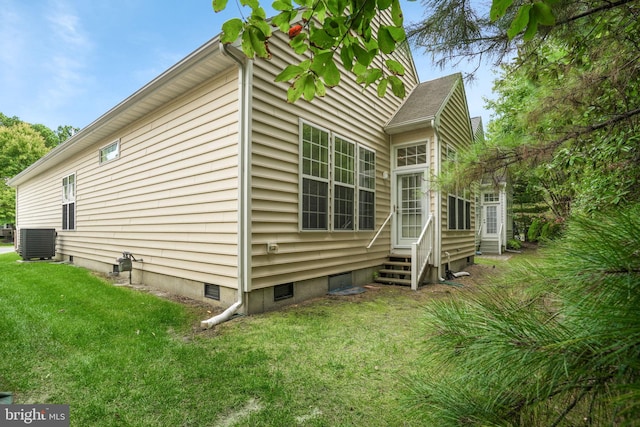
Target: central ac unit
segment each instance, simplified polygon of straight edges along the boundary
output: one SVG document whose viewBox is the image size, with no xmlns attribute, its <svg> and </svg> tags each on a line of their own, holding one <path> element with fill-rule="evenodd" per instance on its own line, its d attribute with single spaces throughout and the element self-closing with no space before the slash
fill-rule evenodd
<svg viewBox="0 0 640 427">
<path fill-rule="evenodd" d="M 56 232 L 55 228 L 22 228 L 20 231 L 20 238 L 19 253 L 24 261 L 36 258 L 41 259 L 49 259 L 55 257 Z"/>
</svg>

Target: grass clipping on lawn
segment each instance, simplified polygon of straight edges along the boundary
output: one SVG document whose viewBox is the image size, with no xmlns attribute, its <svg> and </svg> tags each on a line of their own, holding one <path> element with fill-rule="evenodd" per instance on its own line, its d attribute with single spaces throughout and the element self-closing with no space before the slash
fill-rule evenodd
<svg viewBox="0 0 640 427">
<path fill-rule="evenodd" d="M 15 403 L 70 404 L 72 426 L 134 425 L 139 426 L 178 425 L 410 425 L 402 405 L 405 375 L 421 368 L 421 347 L 425 338 L 420 321 L 425 303 L 434 297 L 460 291 L 450 287 L 427 287 L 418 292 L 396 287 L 376 287 L 359 296 L 323 298 L 278 312 L 239 318 L 203 333 L 193 327 L 205 316 L 202 307 L 180 304 L 125 287 L 118 287 L 84 269 L 65 264 L 16 262 L 16 254 L 0 255 L 0 390 L 14 392 Z"/>
</svg>

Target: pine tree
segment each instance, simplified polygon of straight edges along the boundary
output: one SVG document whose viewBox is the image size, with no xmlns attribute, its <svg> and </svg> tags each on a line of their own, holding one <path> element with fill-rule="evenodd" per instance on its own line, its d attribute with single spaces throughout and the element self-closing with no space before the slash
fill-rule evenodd
<svg viewBox="0 0 640 427">
<path fill-rule="evenodd" d="M 640 206 L 636 205 L 618 211 L 591 217 L 574 218 L 570 221 L 564 238 L 544 252 L 540 265 L 528 265 L 514 270 L 503 283 L 469 294 L 463 298 L 438 302 L 428 308 L 427 322 L 432 331 L 425 349 L 434 372 L 427 372 L 413 382 L 412 411 L 428 425 L 590 426 L 640 425 L 640 267 Z"/>
</svg>

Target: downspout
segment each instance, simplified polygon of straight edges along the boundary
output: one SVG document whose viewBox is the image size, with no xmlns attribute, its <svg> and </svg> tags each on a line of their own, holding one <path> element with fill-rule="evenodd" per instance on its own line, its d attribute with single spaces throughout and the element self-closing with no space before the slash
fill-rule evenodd
<svg viewBox="0 0 640 427">
<path fill-rule="evenodd" d="M 435 231 L 434 235 L 437 249 L 434 257 L 437 268 L 437 275 L 439 280 L 443 281 L 442 268 L 442 225 L 442 193 L 440 189 L 436 198 L 436 212 L 439 212 L 435 217 Z M 439 176 L 441 169 L 441 163 L 442 149 L 437 127 L 436 126 L 436 121 L 435 117 L 431 121 L 431 126 L 434 131 L 436 148 L 435 165 L 435 176 Z"/>
<path fill-rule="evenodd" d="M 229 57 L 239 65 L 239 146 L 238 201 L 238 294 L 237 301 L 223 312 L 200 323 L 202 328 L 209 328 L 229 320 L 245 303 L 245 294 L 249 288 L 250 274 L 250 251 L 251 247 L 250 234 L 250 178 L 250 111 L 251 67 L 252 63 L 243 56 L 237 56 L 228 45 L 220 43 L 220 49 L 223 54 Z"/>
</svg>

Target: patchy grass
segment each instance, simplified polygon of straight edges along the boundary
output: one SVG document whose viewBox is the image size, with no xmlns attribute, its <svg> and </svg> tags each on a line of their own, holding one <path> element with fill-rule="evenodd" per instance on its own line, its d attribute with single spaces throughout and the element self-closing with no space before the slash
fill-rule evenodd
<svg viewBox="0 0 640 427">
<path fill-rule="evenodd" d="M 377 286 L 358 296 L 322 298 L 277 312 L 238 318 L 205 332 L 195 327 L 206 315 L 201 306 L 180 304 L 125 287 L 117 287 L 83 269 L 68 265 L 47 263 L 18 263 L 15 253 L 0 256 L 0 391 L 12 391 L 16 403 L 47 403 L 70 404 L 72 426 L 225 426 L 244 425 L 261 426 L 290 425 L 319 426 L 356 425 L 379 426 L 421 424 L 408 419 L 402 404 L 408 389 L 404 379 L 413 372 L 423 369 L 422 344 L 426 338 L 422 325 L 423 307 L 434 299 L 461 292 L 457 287 L 428 286 L 415 293 L 407 288 Z M 480 264 L 481 276 L 489 277 L 494 270 Z M 476 286 L 468 277 L 466 286 Z"/>
</svg>

